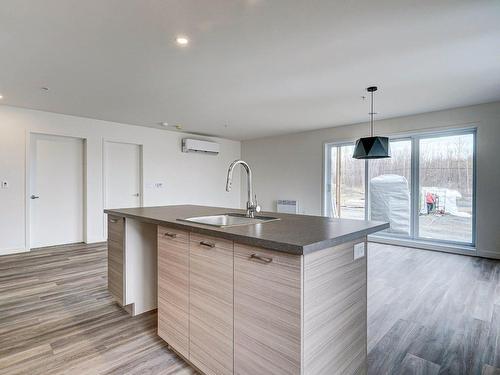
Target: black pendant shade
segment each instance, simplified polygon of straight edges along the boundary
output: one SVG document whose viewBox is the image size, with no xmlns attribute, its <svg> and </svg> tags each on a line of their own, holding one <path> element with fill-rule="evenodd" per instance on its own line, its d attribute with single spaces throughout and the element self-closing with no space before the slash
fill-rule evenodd
<svg viewBox="0 0 500 375">
<path fill-rule="evenodd" d="M 373 93 L 378 90 L 376 86 L 367 87 L 367 91 L 371 94 L 371 101 L 370 122 L 370 137 L 366 137 L 358 139 L 355 146 L 354 152 L 352 157 L 356 159 L 371 159 L 390 158 L 390 149 L 389 138 L 387 137 L 374 136 L 373 125 L 373 116 L 375 113 L 373 109 Z"/>
<path fill-rule="evenodd" d="M 369 137 L 361 138 L 356 141 L 355 150 L 354 148 L 353 158 L 360 159 L 375 159 L 386 158 L 390 157 L 390 152 L 389 137 L 384 137 L 377 136 L 373 137 Z"/>
</svg>

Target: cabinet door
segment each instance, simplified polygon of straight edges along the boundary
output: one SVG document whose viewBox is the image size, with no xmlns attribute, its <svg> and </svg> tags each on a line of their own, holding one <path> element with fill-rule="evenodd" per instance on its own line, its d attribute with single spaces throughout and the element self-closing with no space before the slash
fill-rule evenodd
<svg viewBox="0 0 500 375">
<path fill-rule="evenodd" d="M 189 357 L 189 239 L 189 232 L 158 226 L 158 335 L 180 354 L 187 358 Z"/>
<path fill-rule="evenodd" d="M 204 373 L 210 375 L 216 375 L 233 374 L 233 242 L 224 239 L 190 233 L 190 357 L 190 361 Z"/>
<path fill-rule="evenodd" d="M 234 370 L 234 374 L 246 374 L 250 375 L 259 374 L 301 374 L 301 326 L 302 292 L 301 282 L 302 264 L 302 256 L 280 253 L 235 243 L 234 254 Z"/>
<path fill-rule="evenodd" d="M 108 290 L 116 301 L 122 306 L 124 305 L 124 263 L 125 225 L 124 218 L 109 215 L 108 218 Z"/>
</svg>

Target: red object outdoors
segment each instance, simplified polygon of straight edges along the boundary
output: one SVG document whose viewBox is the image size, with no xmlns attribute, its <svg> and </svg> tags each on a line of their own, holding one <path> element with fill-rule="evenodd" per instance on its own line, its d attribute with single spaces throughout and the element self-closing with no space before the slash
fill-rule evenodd
<svg viewBox="0 0 500 375">
<path fill-rule="evenodd" d="M 429 192 L 427 192 L 426 195 L 426 203 L 431 203 L 431 204 L 435 203 L 435 198 L 433 194 Z"/>
</svg>

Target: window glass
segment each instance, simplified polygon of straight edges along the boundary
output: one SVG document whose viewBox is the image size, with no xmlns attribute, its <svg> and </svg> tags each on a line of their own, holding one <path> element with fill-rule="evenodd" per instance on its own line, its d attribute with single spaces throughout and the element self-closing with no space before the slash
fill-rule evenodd
<svg viewBox="0 0 500 375">
<path fill-rule="evenodd" d="M 372 220 L 382 221 L 390 223 L 390 228 L 378 234 L 390 234 L 409 237 L 411 233 L 411 161 L 412 143 L 410 139 L 390 141 L 391 153 L 391 158 L 369 160 L 369 213 Z"/>
<path fill-rule="evenodd" d="M 418 235 L 422 238 L 471 243 L 473 226 L 473 154 L 474 134 L 469 134 L 424 138 L 420 140 L 419 164 Z"/>
<path fill-rule="evenodd" d="M 357 219 L 365 219 L 365 184 L 364 173 L 365 164 L 363 160 L 353 159 L 352 156 L 354 149 L 354 145 L 344 145 L 342 146 L 333 146 L 329 148 L 330 152 L 330 158 L 329 162 L 330 166 L 328 194 L 329 201 L 327 202 L 328 212 L 329 216 L 334 217 Z"/>
</svg>

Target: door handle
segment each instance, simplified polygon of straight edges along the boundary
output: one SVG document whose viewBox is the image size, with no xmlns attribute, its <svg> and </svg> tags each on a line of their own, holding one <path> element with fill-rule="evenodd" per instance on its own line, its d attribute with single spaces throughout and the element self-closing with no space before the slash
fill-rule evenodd
<svg viewBox="0 0 500 375">
<path fill-rule="evenodd" d="M 133 196 L 138 197 L 141 195 L 139 193 L 135 193 L 134 195 L 133 193 Z"/>
<path fill-rule="evenodd" d="M 30 198 L 31 199 L 39 199 L 40 197 L 35 195 L 31 195 Z"/>
</svg>

